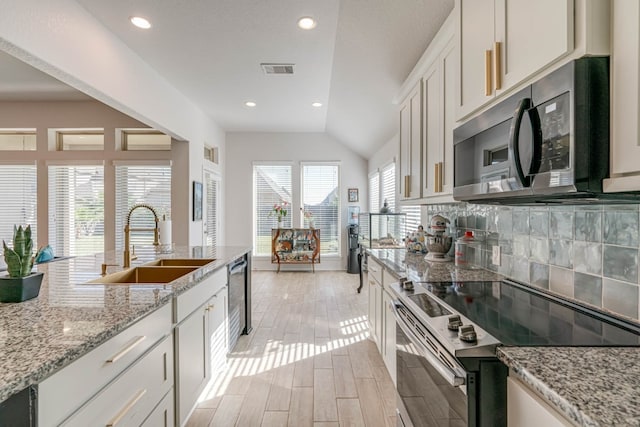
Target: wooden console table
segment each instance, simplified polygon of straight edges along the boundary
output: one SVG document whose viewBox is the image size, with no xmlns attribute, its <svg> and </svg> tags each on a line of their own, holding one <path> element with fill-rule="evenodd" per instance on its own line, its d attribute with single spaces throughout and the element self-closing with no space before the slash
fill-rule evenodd
<svg viewBox="0 0 640 427">
<path fill-rule="evenodd" d="M 272 257 L 271 262 L 279 264 L 277 270 L 279 273 L 281 264 L 311 264 L 313 272 L 315 272 L 315 264 L 320 262 L 320 230 L 311 228 L 279 228 L 277 229 L 272 229 Z"/>
</svg>

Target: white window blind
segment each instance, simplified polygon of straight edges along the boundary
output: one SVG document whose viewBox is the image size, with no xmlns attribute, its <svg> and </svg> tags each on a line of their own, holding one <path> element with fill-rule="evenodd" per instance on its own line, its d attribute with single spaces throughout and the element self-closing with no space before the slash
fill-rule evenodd
<svg viewBox="0 0 640 427">
<path fill-rule="evenodd" d="M 275 204 L 288 203 L 287 215 L 283 219 L 281 226 L 286 228 L 290 228 L 292 224 L 291 196 L 292 192 L 292 169 L 291 165 L 254 165 L 253 173 L 254 177 L 254 245 L 253 249 L 255 255 L 271 255 L 271 229 L 277 227 L 277 218 L 271 214 Z"/>
<path fill-rule="evenodd" d="M 380 208 L 380 172 L 376 172 L 369 176 L 369 212 L 374 213 L 379 212 Z"/>
<path fill-rule="evenodd" d="M 405 228 L 402 232 L 401 236 L 403 237 L 412 232 L 417 230 L 419 225 L 421 225 L 421 206 L 403 206 L 402 206 L 399 211 L 406 214 L 405 221 Z"/>
<path fill-rule="evenodd" d="M 204 230 L 205 234 L 205 245 L 213 246 L 217 246 L 218 242 L 217 238 L 218 234 L 218 199 L 219 181 L 214 174 L 205 171 L 205 207 L 206 205 Z"/>
<path fill-rule="evenodd" d="M 387 201 L 390 212 L 396 212 L 396 208 L 395 197 L 396 192 L 395 185 L 396 187 L 395 176 L 395 163 L 391 163 L 382 169 L 382 177 L 381 181 L 382 191 L 382 202 Z"/>
<path fill-rule="evenodd" d="M 302 198 L 304 210 L 312 213 L 315 227 L 320 229 L 321 255 L 340 255 L 340 243 L 341 239 L 339 215 L 340 209 L 339 184 L 339 166 L 331 164 L 302 164 Z"/>
<path fill-rule="evenodd" d="M 32 238 L 34 241 L 34 250 L 37 249 L 37 186 L 36 169 L 35 165 L 0 165 L 0 193 L 2 196 L 2 201 L 0 204 L 0 240 L 6 241 L 9 246 L 12 247 L 13 231 L 14 225 L 31 226 L 32 234 Z M 4 259 L 0 257 L 0 265 L 5 266 Z M 0 244 L 0 253 L 3 253 L 3 248 Z"/>
<path fill-rule="evenodd" d="M 49 244 L 53 249 L 56 256 L 78 256 L 104 252 L 104 166 L 49 166 Z"/>
<path fill-rule="evenodd" d="M 116 250 L 123 250 L 124 242 L 124 229 L 129 210 L 136 204 L 147 204 L 154 208 L 160 219 L 165 215 L 168 220 L 171 216 L 171 165 L 116 165 Z M 152 229 L 156 226 L 153 215 L 148 209 L 140 208 L 132 213 L 130 227 Z M 131 232 L 130 241 L 132 245 L 151 245 L 153 241 L 153 232 Z"/>
</svg>

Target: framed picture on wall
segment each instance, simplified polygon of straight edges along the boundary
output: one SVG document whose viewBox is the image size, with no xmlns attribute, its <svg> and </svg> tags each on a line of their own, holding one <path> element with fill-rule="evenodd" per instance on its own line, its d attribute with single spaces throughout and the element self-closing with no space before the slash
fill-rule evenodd
<svg viewBox="0 0 640 427">
<path fill-rule="evenodd" d="M 358 194 L 358 188 L 349 188 L 348 191 L 348 202 L 358 202 L 359 199 Z"/>
<path fill-rule="evenodd" d="M 202 220 L 203 200 L 203 185 L 201 182 L 193 181 L 193 221 Z"/>
</svg>

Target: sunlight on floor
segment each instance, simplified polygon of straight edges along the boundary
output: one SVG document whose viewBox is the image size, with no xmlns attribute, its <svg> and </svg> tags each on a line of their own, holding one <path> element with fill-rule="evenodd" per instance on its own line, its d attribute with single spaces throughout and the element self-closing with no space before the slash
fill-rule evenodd
<svg viewBox="0 0 640 427">
<path fill-rule="evenodd" d="M 325 343 L 319 344 L 300 342 L 286 344 L 279 340 L 268 340 L 264 346 L 263 354 L 251 354 L 251 350 L 240 350 L 229 354 L 227 371 L 222 375 L 201 395 L 200 402 L 223 395 L 232 379 L 239 377 L 250 377 L 285 365 L 290 364 L 357 343 L 370 337 L 367 316 L 359 316 L 352 319 L 340 322 L 340 333 L 344 336 L 336 339 L 326 338 L 317 338 L 321 340 L 327 339 Z M 251 337 L 242 337 L 246 339 L 256 339 L 255 335 Z"/>
</svg>

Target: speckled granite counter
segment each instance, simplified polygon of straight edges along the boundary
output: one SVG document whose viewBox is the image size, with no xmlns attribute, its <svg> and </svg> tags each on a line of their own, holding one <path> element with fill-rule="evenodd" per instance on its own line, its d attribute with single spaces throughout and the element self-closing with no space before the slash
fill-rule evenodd
<svg viewBox="0 0 640 427">
<path fill-rule="evenodd" d="M 367 253 L 380 263 L 397 279 L 401 277 L 406 277 L 411 280 L 420 281 L 459 281 L 500 280 L 504 277 L 497 273 L 487 270 L 478 268 L 468 269 L 457 268 L 453 262 L 436 262 L 426 261 L 423 254 L 415 254 L 409 253 L 404 249 L 367 249 Z"/>
<path fill-rule="evenodd" d="M 151 312 L 168 303 L 176 296 L 195 286 L 214 271 L 250 251 L 249 247 L 178 247 L 173 254 L 155 256 L 153 251 L 144 252 L 144 248 L 137 248 L 139 260 L 132 262 L 132 267 L 160 258 L 215 258 L 215 261 L 167 285 L 118 285 L 86 284 L 86 282 L 100 277 L 101 263 L 122 264 L 121 253 L 111 252 L 94 256 L 79 257 L 38 265 L 37 270 L 45 273 L 39 297 L 17 304 L 0 304 L 0 402 L 26 387 L 37 383 L 99 345 Z M 108 268 L 108 273 L 119 271 L 121 267 L 114 266 Z"/>
<path fill-rule="evenodd" d="M 537 392 L 568 419 L 581 426 L 640 426 L 640 390 L 638 383 L 640 376 L 640 348 L 595 348 L 573 347 L 569 348 L 531 347 L 500 347 L 497 352 L 499 358 L 524 382 Z"/>
</svg>

